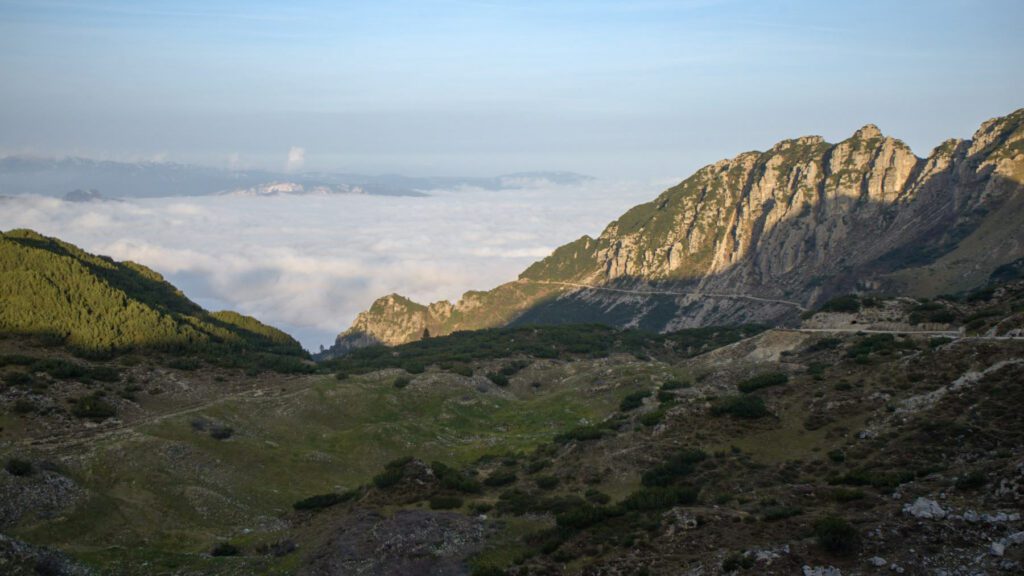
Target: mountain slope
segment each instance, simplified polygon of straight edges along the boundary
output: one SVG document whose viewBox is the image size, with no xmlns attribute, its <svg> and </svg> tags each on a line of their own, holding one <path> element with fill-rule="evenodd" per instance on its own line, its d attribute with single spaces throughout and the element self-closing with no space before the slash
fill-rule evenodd
<svg viewBox="0 0 1024 576">
<path fill-rule="evenodd" d="M 304 355 L 300 345 L 286 333 L 234 312 L 207 312 L 191 301 L 154 271 L 132 262 L 119 263 L 104 257 L 90 254 L 70 244 L 26 230 L 13 230 L 0 235 L 0 331 L 56 337 L 70 346 L 85 349 L 109 349 L 146 348 L 178 349 L 214 344 L 223 344 L 249 349 L 292 355 Z"/>
<path fill-rule="evenodd" d="M 814 136 L 783 141 L 764 152 L 749 152 L 706 166 L 653 201 L 633 208 L 609 225 L 598 238 L 583 237 L 555 250 L 551 255 L 526 269 L 518 279 L 487 292 L 468 292 L 458 303 L 438 302 L 425 307 L 393 295 L 380 299 L 339 336 L 329 355 L 371 343 L 396 344 L 418 339 L 426 328 L 433 335 L 512 323 L 597 321 L 656 330 L 753 321 L 780 323 L 835 294 L 853 290 L 873 290 L 929 296 L 979 285 L 997 267 L 1024 255 L 1024 145 L 1024 109 L 983 124 L 971 140 L 950 140 L 937 147 L 928 158 L 918 158 L 902 141 L 884 135 L 871 124 L 836 145 Z"/>
</svg>

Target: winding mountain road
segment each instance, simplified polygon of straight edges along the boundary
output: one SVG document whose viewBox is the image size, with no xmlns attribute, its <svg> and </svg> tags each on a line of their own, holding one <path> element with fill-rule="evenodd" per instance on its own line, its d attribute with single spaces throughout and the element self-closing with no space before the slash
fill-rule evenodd
<svg viewBox="0 0 1024 576">
<path fill-rule="evenodd" d="M 627 289 L 567 282 L 533 280 L 525 279 L 519 281 L 528 283 L 563 286 L 582 289 L 597 290 L 620 293 L 652 296 L 653 295 L 703 297 L 729 299 L 741 299 L 767 303 L 781 304 L 794 307 L 801 311 L 808 310 L 804 306 L 797 302 L 785 300 L 765 298 L 742 294 L 715 293 L 711 292 L 695 291 L 687 292 Z"/>
</svg>

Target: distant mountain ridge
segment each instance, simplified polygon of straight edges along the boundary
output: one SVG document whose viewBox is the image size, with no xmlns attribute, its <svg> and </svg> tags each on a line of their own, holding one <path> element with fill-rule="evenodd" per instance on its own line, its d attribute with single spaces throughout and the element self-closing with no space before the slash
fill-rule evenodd
<svg viewBox="0 0 1024 576">
<path fill-rule="evenodd" d="M 1024 109 L 983 123 L 971 140 L 950 139 L 939 146 L 926 158 L 918 158 L 902 141 L 884 135 L 870 124 L 836 145 L 814 135 L 782 141 L 765 152 L 749 152 L 707 166 L 649 203 L 638 205 L 607 226 L 598 239 L 585 236 L 563 246 L 522 272 L 517 280 L 485 292 L 468 292 L 455 304 L 444 301 L 425 306 L 393 294 L 379 299 L 339 336 L 327 355 L 342 354 L 353 348 L 378 343 L 392 345 L 419 339 L 426 329 L 431 335 L 510 324 L 590 321 L 662 331 L 702 325 L 752 322 L 783 323 L 835 294 L 858 290 L 929 296 L 971 288 L 985 282 L 993 270 L 1024 255 L 1024 115 Z"/>
<path fill-rule="evenodd" d="M 490 190 L 516 189 L 543 182 L 560 185 L 572 184 L 587 181 L 589 177 L 569 172 L 526 172 L 490 177 L 414 177 L 398 175 L 366 175 L 328 172 L 284 173 L 262 170 L 234 170 L 165 162 L 123 162 L 103 161 L 80 158 L 44 158 L 9 156 L 0 159 L 0 195 L 29 194 L 61 197 L 76 190 L 92 190 L 106 198 L 124 198 L 194 196 L 239 192 L 243 195 L 302 194 L 363 194 L 393 196 L 425 196 L 426 190 L 472 187 Z"/>
</svg>

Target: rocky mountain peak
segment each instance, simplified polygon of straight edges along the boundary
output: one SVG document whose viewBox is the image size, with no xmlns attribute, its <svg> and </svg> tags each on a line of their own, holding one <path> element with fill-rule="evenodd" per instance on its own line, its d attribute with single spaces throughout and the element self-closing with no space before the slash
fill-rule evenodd
<svg viewBox="0 0 1024 576">
<path fill-rule="evenodd" d="M 867 140 L 879 138 L 883 137 L 881 130 L 874 124 L 869 123 L 860 128 L 854 133 L 853 137 L 857 139 Z"/>
</svg>

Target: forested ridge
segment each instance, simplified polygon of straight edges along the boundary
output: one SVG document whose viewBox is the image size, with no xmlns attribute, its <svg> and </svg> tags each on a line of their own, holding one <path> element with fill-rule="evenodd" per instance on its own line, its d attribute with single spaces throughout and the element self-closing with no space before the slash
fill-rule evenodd
<svg viewBox="0 0 1024 576">
<path fill-rule="evenodd" d="M 117 262 L 107 257 L 90 254 L 71 244 L 27 230 L 13 230 L 0 235 L 0 332 L 45 336 L 76 348 L 91 350 L 120 350 L 138 348 L 173 350 L 197 349 L 215 345 L 292 355 L 304 355 L 300 345 L 286 333 L 235 312 L 208 312 L 193 302 L 156 272 L 134 262 Z"/>
</svg>

